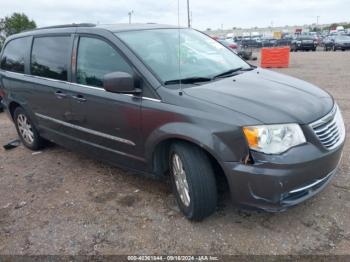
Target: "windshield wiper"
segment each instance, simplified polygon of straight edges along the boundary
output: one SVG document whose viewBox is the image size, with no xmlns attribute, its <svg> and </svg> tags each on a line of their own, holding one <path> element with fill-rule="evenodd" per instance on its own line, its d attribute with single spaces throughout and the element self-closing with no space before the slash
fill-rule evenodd
<svg viewBox="0 0 350 262">
<path fill-rule="evenodd" d="M 192 84 L 202 82 L 208 82 L 212 80 L 212 78 L 202 77 L 191 77 L 187 78 L 179 79 L 169 80 L 164 82 L 164 85 L 178 84 L 182 83 L 183 84 Z"/>
<path fill-rule="evenodd" d="M 238 67 L 238 68 L 228 70 L 224 72 L 214 76 L 213 79 L 224 77 L 228 77 L 237 72 L 242 70 L 243 69 L 242 67 Z"/>
</svg>

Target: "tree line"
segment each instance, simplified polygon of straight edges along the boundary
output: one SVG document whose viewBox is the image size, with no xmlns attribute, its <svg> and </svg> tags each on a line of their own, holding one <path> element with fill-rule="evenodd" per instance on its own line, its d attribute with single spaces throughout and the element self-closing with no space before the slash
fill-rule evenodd
<svg viewBox="0 0 350 262">
<path fill-rule="evenodd" d="M 36 24 L 34 20 L 29 19 L 24 13 L 14 13 L 10 16 L 7 16 L 3 18 L 0 18 L 0 51 L 4 42 L 7 37 L 13 34 L 19 33 L 23 31 L 28 30 L 34 29 L 36 28 Z"/>
</svg>

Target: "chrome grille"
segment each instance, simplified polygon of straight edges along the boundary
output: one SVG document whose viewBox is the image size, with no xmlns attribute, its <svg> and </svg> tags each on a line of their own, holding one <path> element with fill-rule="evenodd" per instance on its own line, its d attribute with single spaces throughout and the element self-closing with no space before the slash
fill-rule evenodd
<svg viewBox="0 0 350 262">
<path fill-rule="evenodd" d="M 324 147 L 330 150 L 334 149 L 338 146 L 344 141 L 345 137 L 345 128 L 342 116 L 338 106 L 335 106 L 329 114 L 319 120 L 315 122 L 310 125 L 313 130 L 320 141 Z"/>
</svg>

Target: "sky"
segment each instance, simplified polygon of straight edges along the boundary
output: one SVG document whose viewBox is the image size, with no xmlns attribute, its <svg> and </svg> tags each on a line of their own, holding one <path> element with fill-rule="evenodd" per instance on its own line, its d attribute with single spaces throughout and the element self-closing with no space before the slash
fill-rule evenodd
<svg viewBox="0 0 350 262">
<path fill-rule="evenodd" d="M 202 30 L 209 28 L 214 30 L 220 28 L 228 29 L 239 26 L 243 28 L 294 25 L 300 25 L 316 23 L 318 15 L 320 24 L 336 22 L 350 22 L 350 0 L 215 0 L 190 0 L 193 27 Z M 178 24 L 178 0 L 61 0 L 57 1 L 47 0 L 0 0 L 0 17 L 8 16 L 14 12 L 24 13 L 36 21 L 38 27 L 61 24 L 86 22 L 103 24 L 128 23 L 128 13 L 133 9 L 132 23 L 149 23 Z M 180 0 L 180 25 L 187 25 L 187 0 Z"/>
</svg>

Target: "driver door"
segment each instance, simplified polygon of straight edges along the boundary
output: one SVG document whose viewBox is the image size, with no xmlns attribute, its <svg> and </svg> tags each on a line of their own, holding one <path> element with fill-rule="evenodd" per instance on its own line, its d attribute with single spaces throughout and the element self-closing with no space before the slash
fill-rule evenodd
<svg viewBox="0 0 350 262">
<path fill-rule="evenodd" d="M 132 68 L 112 44 L 102 38 L 82 35 L 77 40 L 75 65 L 72 65 L 75 78 L 72 84 L 71 92 L 72 94 L 72 118 L 71 122 L 74 127 L 75 136 L 83 144 L 85 149 L 87 149 L 98 157 L 113 163 L 118 163 L 130 167 L 134 167 L 144 161 L 141 155 L 142 147 L 140 115 L 141 111 L 141 98 L 130 95 L 111 93 L 106 91 L 103 87 L 103 75 L 116 71 L 125 72 L 134 75 Z"/>
</svg>

